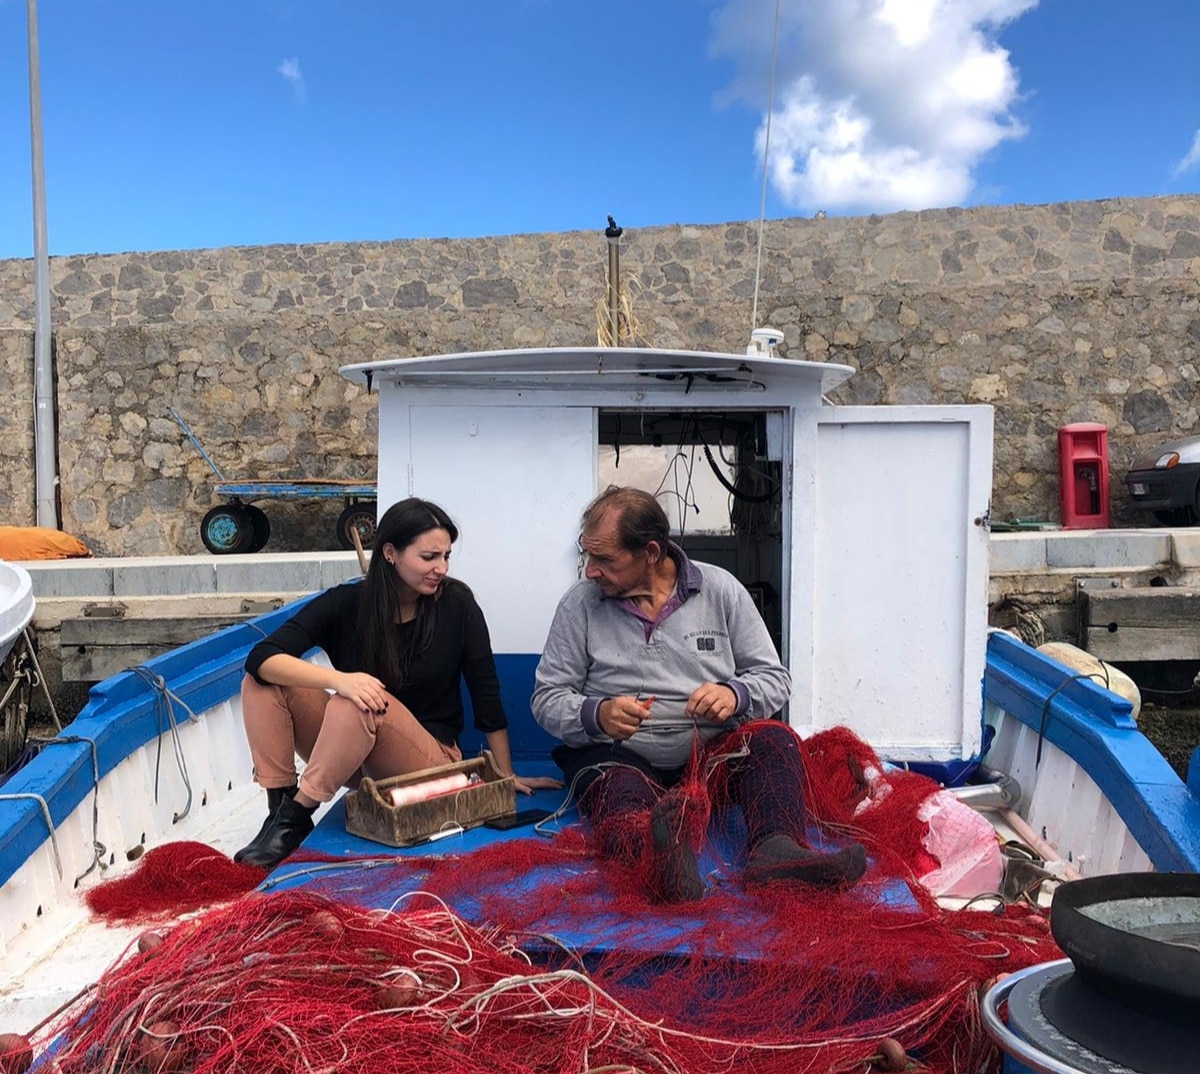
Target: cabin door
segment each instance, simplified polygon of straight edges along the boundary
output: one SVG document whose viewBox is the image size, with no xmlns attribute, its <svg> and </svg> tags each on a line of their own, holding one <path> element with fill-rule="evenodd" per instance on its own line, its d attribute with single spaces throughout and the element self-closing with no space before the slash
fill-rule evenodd
<svg viewBox="0 0 1200 1074">
<path fill-rule="evenodd" d="M 981 746 L 982 698 L 987 622 L 987 526 L 992 464 L 992 409 L 985 407 L 821 407 L 814 429 L 796 430 L 795 468 L 809 467 L 814 480 L 798 483 L 792 525 L 813 521 L 808 571 L 794 558 L 792 619 L 803 621 L 805 600 L 812 601 L 811 662 L 792 648 L 796 690 L 791 722 L 818 729 L 845 723 L 886 758 L 896 760 L 967 758 L 977 755 Z M 809 712 L 796 711 L 810 697 Z"/>
<path fill-rule="evenodd" d="M 496 652 L 540 654 L 557 600 L 577 578 L 578 556 L 574 543 L 582 510 L 596 493 L 596 414 L 591 407 L 532 407 L 492 404 L 481 406 L 410 405 L 406 410 L 408 430 L 388 429 L 389 437 L 403 441 L 408 470 L 380 476 L 381 485 L 395 486 L 406 475 L 407 485 L 396 499 L 413 494 L 442 504 L 460 528 L 460 539 L 453 551 L 452 572 L 470 585 L 486 615 Z"/>
</svg>

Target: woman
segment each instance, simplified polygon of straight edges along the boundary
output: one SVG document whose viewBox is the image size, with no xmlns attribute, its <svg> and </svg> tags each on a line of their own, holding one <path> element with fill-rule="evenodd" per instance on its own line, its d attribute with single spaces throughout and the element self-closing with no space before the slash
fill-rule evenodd
<svg viewBox="0 0 1200 1074">
<path fill-rule="evenodd" d="M 297 848 L 313 827 L 312 814 L 344 785 L 356 786 L 363 775 L 379 779 L 462 760 L 457 740 L 465 724 L 459 677 L 466 679 L 476 723 L 502 772 L 512 774 L 511 754 L 486 622 L 468 586 L 447 576 L 451 547 L 459 531 L 440 506 L 414 497 L 393 505 L 378 523 L 370 567 L 363 583 L 342 585 L 320 595 L 249 652 L 242 688 L 243 718 L 257 782 L 267 790 L 269 817 L 254 840 L 236 854 L 234 859 L 269 869 Z M 562 785 L 554 779 L 516 779 L 521 792 Z M 324 668 L 301 659 L 314 646 L 324 650 L 333 666 Z M 295 753 L 309 762 L 297 783 Z"/>
</svg>

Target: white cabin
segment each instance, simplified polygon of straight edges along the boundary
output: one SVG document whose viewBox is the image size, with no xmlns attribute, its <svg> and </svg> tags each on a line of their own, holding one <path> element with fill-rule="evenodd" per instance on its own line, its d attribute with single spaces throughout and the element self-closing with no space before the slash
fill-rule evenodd
<svg viewBox="0 0 1200 1074">
<path fill-rule="evenodd" d="M 787 718 L 801 734 L 844 723 L 891 761 L 942 761 L 977 757 L 981 741 L 986 632 L 988 517 L 992 460 L 992 408 L 985 406 L 831 406 L 822 397 L 854 373 L 848 366 L 762 356 L 624 348 L 559 348 L 388 360 L 347 366 L 341 372 L 379 392 L 378 496 L 381 509 L 412 494 L 441 503 L 462 529 L 453 570 L 473 588 L 488 619 L 504 685 L 507 668 L 530 682 L 557 601 L 582 568 L 576 545 L 582 509 L 608 483 L 665 487 L 668 512 L 689 555 L 732 569 L 755 597 L 794 680 Z M 709 478 L 709 493 L 698 493 L 701 475 L 719 469 L 738 495 Z M 697 508 L 721 524 L 694 533 Z"/>
</svg>

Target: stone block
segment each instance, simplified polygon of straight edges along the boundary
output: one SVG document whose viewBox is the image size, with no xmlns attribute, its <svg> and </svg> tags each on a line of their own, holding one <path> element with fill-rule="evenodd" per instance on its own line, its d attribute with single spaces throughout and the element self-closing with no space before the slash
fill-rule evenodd
<svg viewBox="0 0 1200 1074">
<path fill-rule="evenodd" d="M 1177 531 L 1171 533 L 1173 561 L 1180 567 L 1187 568 L 1200 567 L 1200 530 L 1192 531 Z"/>
<path fill-rule="evenodd" d="M 216 580 L 216 591 L 226 593 L 285 593 L 310 592 L 323 588 L 322 556 L 300 553 L 238 555 L 215 557 L 213 566 Z"/>
<path fill-rule="evenodd" d="M 142 557 L 121 560 L 113 569 L 113 595 L 118 598 L 125 596 L 185 595 L 216 592 L 216 577 L 213 558 L 205 557 Z"/>
<path fill-rule="evenodd" d="M 22 563 L 30 575 L 35 600 L 63 597 L 72 598 L 111 598 L 113 592 L 113 561 L 99 559 L 95 560 L 74 560 Z"/>
<path fill-rule="evenodd" d="M 1147 569 L 1170 563 L 1172 552 L 1170 533 L 1159 531 L 1099 530 L 1077 530 L 1046 533 L 1046 548 L 1047 566 L 1053 569 Z"/>
<path fill-rule="evenodd" d="M 1044 570 L 1047 564 L 1046 538 L 1044 532 L 1026 533 L 992 533 L 989 543 L 989 567 L 991 575 Z"/>
<path fill-rule="evenodd" d="M 362 577 L 356 552 L 333 552 L 323 555 L 321 562 L 321 588 L 327 588 Z"/>
</svg>

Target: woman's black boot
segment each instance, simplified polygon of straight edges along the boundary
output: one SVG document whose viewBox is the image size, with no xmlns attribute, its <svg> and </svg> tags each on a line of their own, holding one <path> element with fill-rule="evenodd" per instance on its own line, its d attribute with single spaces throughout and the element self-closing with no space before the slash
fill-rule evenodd
<svg viewBox="0 0 1200 1074">
<path fill-rule="evenodd" d="M 306 807 L 296 802 L 293 798 L 285 796 L 272 818 L 263 836 L 242 855 L 242 863 L 268 869 L 272 868 L 298 848 L 308 834 L 314 830 L 313 816 L 317 807 Z"/>
<path fill-rule="evenodd" d="M 266 834 L 277 811 L 284 798 L 292 798 L 298 789 L 296 784 L 287 787 L 267 789 L 268 814 L 255 837 L 247 845 L 236 852 L 233 859 L 236 863 L 242 861 L 247 853 L 256 847 Z"/>
</svg>

